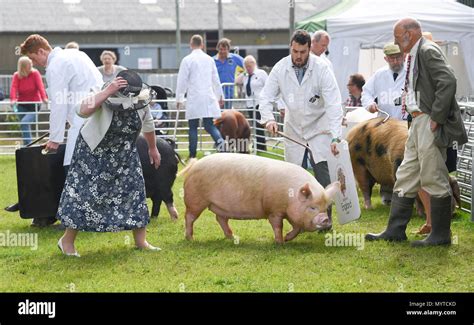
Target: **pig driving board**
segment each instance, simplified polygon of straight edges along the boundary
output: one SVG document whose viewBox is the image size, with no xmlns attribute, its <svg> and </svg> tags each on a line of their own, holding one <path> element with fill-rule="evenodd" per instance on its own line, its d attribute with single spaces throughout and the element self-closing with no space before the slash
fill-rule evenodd
<svg viewBox="0 0 474 325">
<path fill-rule="evenodd" d="M 347 141 L 344 140 L 337 144 L 337 148 L 340 153 L 336 156 L 330 154 L 327 160 L 331 182 L 339 181 L 341 184 L 341 191 L 337 192 L 335 198 L 335 202 L 339 224 L 346 224 L 359 218 L 361 213 L 357 192 L 355 180 L 350 157 L 348 145 Z"/>
</svg>

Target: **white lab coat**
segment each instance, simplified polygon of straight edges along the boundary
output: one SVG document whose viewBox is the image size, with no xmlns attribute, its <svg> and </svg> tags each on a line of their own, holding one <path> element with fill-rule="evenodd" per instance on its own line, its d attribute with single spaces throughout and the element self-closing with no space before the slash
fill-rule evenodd
<svg viewBox="0 0 474 325">
<path fill-rule="evenodd" d="M 195 49 L 182 60 L 179 71 L 178 76 L 176 92 L 176 97 L 178 102 L 183 102 L 185 93 L 187 93 L 186 112 L 185 117 L 187 120 L 200 118 L 211 117 L 217 118 L 221 116 L 221 113 L 218 101 L 223 95 L 218 73 L 213 59 L 208 55 L 199 49 Z"/>
<path fill-rule="evenodd" d="M 342 131 L 341 125 L 343 116 L 340 92 L 334 74 L 326 63 L 320 58 L 310 53 L 308 61 L 308 66 L 300 86 L 290 56 L 285 57 L 277 63 L 271 72 L 260 97 L 260 112 L 262 116 L 261 123 L 263 124 L 273 119 L 273 104 L 280 94 L 286 106 L 286 112 L 284 124 L 284 133 L 304 143 L 308 143 L 313 152 L 316 163 L 327 160 L 327 157 L 330 153 L 331 138 L 340 138 Z M 285 139 L 285 159 L 290 162 L 301 165 L 305 148 Z M 309 101 L 313 98 L 314 102 Z"/>
<path fill-rule="evenodd" d="M 90 58 L 83 52 L 76 49 L 62 49 L 56 46 L 48 56 L 46 70 L 46 79 L 48 87 L 47 91 L 50 102 L 50 134 L 49 139 L 54 142 L 60 143 L 64 140 L 66 120 L 70 125 L 68 132 L 64 162 L 65 166 L 70 165 L 77 137 L 84 120 L 75 113 L 80 105 L 81 101 L 91 93 L 89 92 L 100 90 L 103 84 L 102 76 Z"/>
<path fill-rule="evenodd" d="M 332 63 L 327 57 L 325 53 L 324 53 L 320 55 L 320 57 L 323 61 L 327 63 L 331 70 L 331 71 L 335 72 L 334 71 Z"/>
<path fill-rule="evenodd" d="M 374 99 L 377 98 L 377 104 L 380 109 L 388 113 L 393 118 L 400 120 L 402 120 L 402 105 L 395 106 L 393 101 L 401 96 L 404 85 L 406 73 L 406 69 L 401 70 L 395 81 L 393 79 L 393 72 L 388 65 L 376 71 L 374 75 L 369 79 L 367 81 L 363 87 L 362 98 L 361 97 L 362 106 L 367 109 L 370 104 L 374 103 Z M 379 112 L 378 116 L 386 116 Z"/>
</svg>

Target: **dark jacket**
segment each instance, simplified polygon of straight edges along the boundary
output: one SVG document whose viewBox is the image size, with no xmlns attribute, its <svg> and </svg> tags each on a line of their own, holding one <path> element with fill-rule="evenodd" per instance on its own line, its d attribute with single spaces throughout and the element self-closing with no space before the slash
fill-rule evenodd
<svg viewBox="0 0 474 325">
<path fill-rule="evenodd" d="M 414 68 L 414 87 L 418 104 L 421 111 L 429 115 L 433 121 L 437 122 L 440 126 L 435 132 L 435 144 L 441 147 L 446 147 L 454 145 L 460 146 L 468 141 L 467 135 L 457 102 L 455 97 L 457 81 L 452 68 L 449 64 L 444 54 L 437 44 L 426 39 L 422 38 L 420 42 Z"/>
</svg>

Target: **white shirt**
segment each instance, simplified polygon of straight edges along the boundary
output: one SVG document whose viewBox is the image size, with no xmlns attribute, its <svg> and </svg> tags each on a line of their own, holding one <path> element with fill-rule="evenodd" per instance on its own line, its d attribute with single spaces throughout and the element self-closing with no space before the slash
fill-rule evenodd
<svg viewBox="0 0 474 325">
<path fill-rule="evenodd" d="M 391 117 L 402 121 L 402 109 L 401 102 L 397 107 L 394 103 L 394 100 L 401 97 L 406 77 L 406 67 L 403 66 L 396 79 L 394 82 L 393 75 L 394 73 L 388 65 L 376 71 L 374 75 L 370 78 L 367 81 L 363 87 L 362 98 L 361 97 L 362 105 L 367 109 L 370 104 L 374 103 L 375 98 L 377 98 L 377 104 L 380 110 L 387 112 Z M 385 116 L 385 115 L 379 112 L 379 116 Z"/>
<path fill-rule="evenodd" d="M 263 69 L 255 68 L 254 72 L 251 77 L 250 82 L 251 92 L 250 97 L 247 93 L 247 85 L 249 78 L 249 74 L 247 73 L 242 74 L 241 81 L 243 85 L 243 91 L 245 94 L 245 98 L 247 99 L 246 104 L 248 108 L 253 107 L 259 104 L 259 100 L 261 92 L 262 91 L 266 81 L 268 79 L 268 75 Z"/>
<path fill-rule="evenodd" d="M 421 111 L 418 106 L 416 100 L 415 93 L 413 87 L 413 81 L 414 71 L 416 64 L 416 60 L 418 49 L 420 44 L 421 38 L 415 43 L 415 44 L 410 51 L 411 59 L 411 61 L 409 75 L 408 92 L 406 98 L 407 111 L 411 113 L 412 112 L 417 111 Z M 406 67 L 407 65 L 408 56 L 407 56 L 405 64 Z"/>
<path fill-rule="evenodd" d="M 200 49 L 195 49 L 182 60 L 179 71 L 178 76 L 176 92 L 176 101 L 182 103 L 184 100 L 184 96 L 187 92 L 186 115 L 186 119 L 194 119 L 208 117 L 220 117 L 221 115 L 218 99 L 223 98 L 223 93 L 214 59 L 205 53 Z"/>
<path fill-rule="evenodd" d="M 76 49 L 62 49 L 57 47 L 52 50 L 47 59 L 46 72 L 46 78 L 48 86 L 47 90 L 50 101 L 50 134 L 49 139 L 54 142 L 61 143 L 64 139 L 66 121 L 70 123 L 64 161 L 64 165 L 69 165 L 74 149 L 79 130 L 85 120 L 76 115 L 76 111 L 80 105 L 81 101 L 93 91 L 99 91 L 103 84 L 102 76 L 90 58 L 83 52 Z"/>
</svg>

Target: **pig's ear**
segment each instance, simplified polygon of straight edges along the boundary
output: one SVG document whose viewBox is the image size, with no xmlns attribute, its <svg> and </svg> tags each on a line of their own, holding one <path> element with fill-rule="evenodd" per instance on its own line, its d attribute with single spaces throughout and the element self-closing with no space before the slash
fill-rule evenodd
<svg viewBox="0 0 474 325">
<path fill-rule="evenodd" d="M 304 201 L 308 199 L 312 196 L 312 193 L 310 188 L 309 183 L 307 183 L 301 187 L 299 191 L 299 199 L 302 201 Z"/>
<path fill-rule="evenodd" d="M 340 188 L 341 186 L 340 182 L 337 181 L 330 184 L 325 188 L 325 192 L 327 199 L 331 201 L 331 202 L 334 201 L 334 200 L 336 193 L 340 192 Z"/>
</svg>

